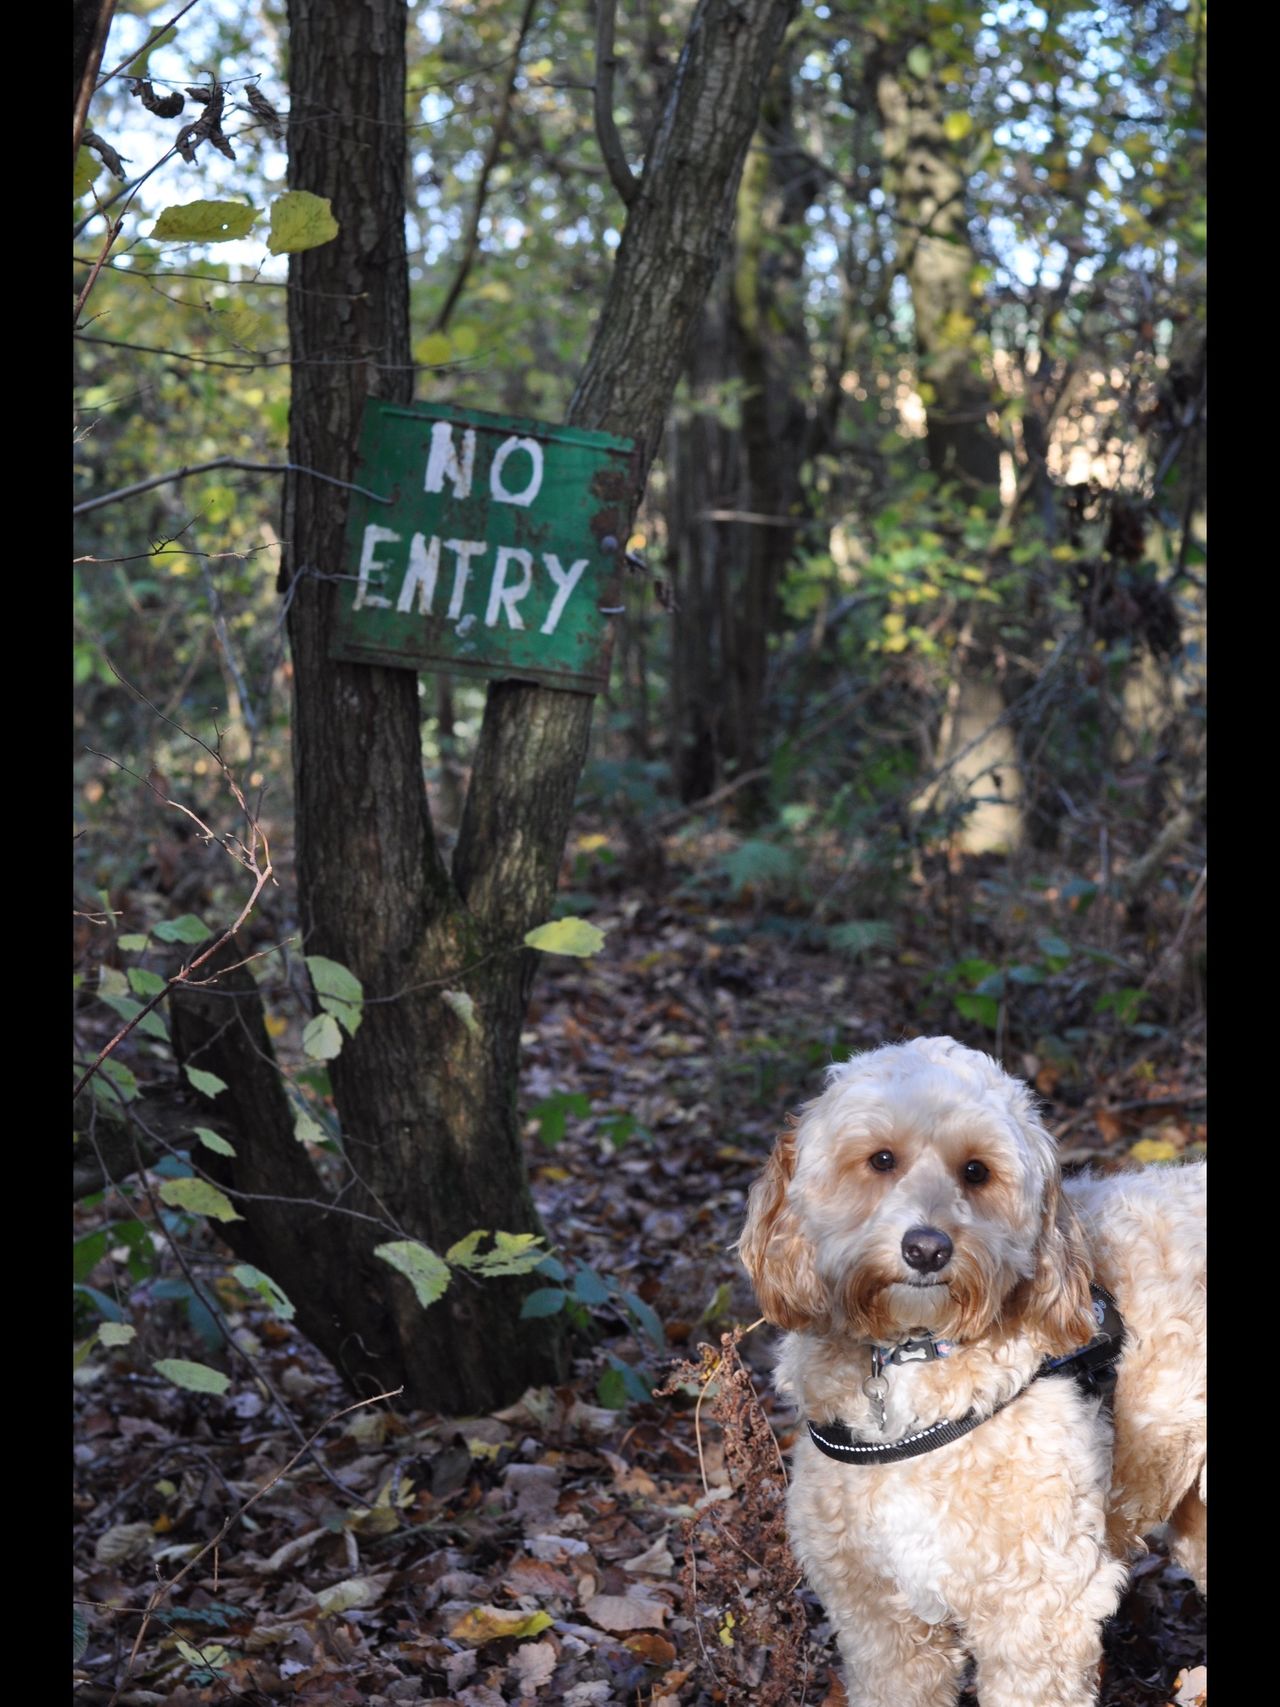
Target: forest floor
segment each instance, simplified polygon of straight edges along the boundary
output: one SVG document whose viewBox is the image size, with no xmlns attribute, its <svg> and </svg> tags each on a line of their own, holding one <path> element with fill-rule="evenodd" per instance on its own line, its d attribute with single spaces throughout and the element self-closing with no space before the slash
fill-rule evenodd
<svg viewBox="0 0 1280 1707">
<path fill-rule="evenodd" d="M 776 1577 L 785 1564 L 776 1527 L 782 1460 L 751 1424 L 761 1406 L 786 1446 L 791 1421 L 769 1392 L 771 1330 L 758 1326 L 722 1352 L 721 1335 L 757 1315 L 734 1253 L 748 1187 L 786 1114 L 819 1090 L 822 1066 L 860 1047 L 938 1029 L 993 1047 L 929 974 L 940 922 L 927 894 L 893 947 L 851 957 L 813 946 L 747 886 L 710 902 L 672 877 L 665 885 L 603 884 L 592 917 L 607 933 L 606 949 L 590 963 L 550 957 L 541 969 L 524 1041 L 528 1161 L 540 1210 L 569 1274 L 588 1272 L 590 1335 L 579 1342 L 574 1378 L 490 1416 L 449 1420 L 381 1405 L 354 1409 L 320 1354 L 255 1300 L 227 1292 L 229 1319 L 293 1414 L 288 1426 L 258 1382 L 238 1375 L 223 1396 L 190 1394 L 163 1382 L 129 1346 L 81 1367 L 76 1394 L 76 1596 L 89 1636 L 75 1673 L 78 1702 L 402 1703 L 429 1700 L 472 1707 L 561 1701 L 571 1707 L 699 1707 L 714 1702 L 838 1706 L 844 1699 L 821 1606 Z M 1068 1166 L 1170 1156 L 1205 1141 L 1202 1030 L 1194 1015 L 1153 1035 L 1123 1032 L 1110 1017 L 1067 1050 L 1003 1049 L 1006 1063 L 1036 1083 Z M 1202 1600 L 1179 1570 L 1155 1552 L 1142 1561 L 1109 1632 L 1102 1698 L 1107 1707 L 1162 1707 L 1206 1700 Z M 1004 904 L 971 875 L 950 901 L 995 962 Z M 193 1356 L 188 1323 L 157 1293 L 141 1301 L 149 1355 Z M 667 1396 L 617 1407 L 619 1363 L 635 1371 L 630 1388 L 673 1387 Z M 723 1356 L 714 1392 L 697 1404 L 699 1345 L 703 1375 Z M 650 1319 L 620 1305 L 627 1292 L 657 1313 L 662 1350 Z M 300 1440 L 317 1433 L 313 1452 L 296 1459 Z M 175 1589 L 156 1588 L 191 1565 Z M 232 1519 L 223 1539 L 190 1561 Z"/>
</svg>

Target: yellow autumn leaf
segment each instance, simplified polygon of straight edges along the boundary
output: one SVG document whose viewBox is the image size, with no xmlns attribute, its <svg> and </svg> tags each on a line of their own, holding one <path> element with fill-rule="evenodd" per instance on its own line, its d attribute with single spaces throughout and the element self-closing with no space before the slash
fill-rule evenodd
<svg viewBox="0 0 1280 1707">
<path fill-rule="evenodd" d="M 964 139 L 972 129 L 972 119 L 969 113 L 961 111 L 954 111 L 946 114 L 943 123 L 944 133 L 948 141 L 955 143 Z"/>
<path fill-rule="evenodd" d="M 1177 1160 L 1180 1153 L 1176 1146 L 1168 1140 L 1150 1138 L 1137 1140 L 1129 1149 L 1131 1159 L 1144 1164 Z"/>
<path fill-rule="evenodd" d="M 493 1606 L 480 1605 L 472 1608 L 453 1624 L 448 1633 L 452 1639 L 477 1645 L 499 1638 L 511 1638 L 522 1639 L 539 1634 L 553 1623 L 551 1617 L 544 1611 L 526 1613 L 516 1609 L 504 1609 Z"/>
<path fill-rule="evenodd" d="M 287 1022 L 284 1017 L 274 1014 L 267 1014 L 265 1021 L 265 1026 L 269 1036 L 275 1039 L 281 1037 L 287 1031 Z"/>
</svg>

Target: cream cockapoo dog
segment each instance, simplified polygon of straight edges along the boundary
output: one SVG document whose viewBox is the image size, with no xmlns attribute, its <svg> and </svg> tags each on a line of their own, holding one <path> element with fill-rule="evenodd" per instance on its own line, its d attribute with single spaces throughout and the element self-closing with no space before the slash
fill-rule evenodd
<svg viewBox="0 0 1280 1707">
<path fill-rule="evenodd" d="M 793 1549 L 838 1632 L 850 1707 L 954 1707 L 967 1652 L 976 1656 L 981 1707 L 1085 1707 L 1095 1699 L 1102 1623 L 1116 1609 L 1130 1557 L 1148 1531 L 1167 1521 L 1174 1552 L 1204 1587 L 1205 1403 L 1204 1168 L 1201 1164 L 1061 1182 L 1055 1149 L 1026 1088 L 986 1056 L 943 1037 L 874 1049 L 828 1071 L 828 1088 L 781 1138 L 751 1195 L 740 1248 L 766 1319 L 785 1330 L 778 1381 L 802 1413 L 787 1509 Z M 1113 1362 L 1119 1324 L 1090 1284 L 1109 1292 L 1124 1326 L 1113 1404 L 1071 1371 L 1044 1367 L 1096 1339 L 1101 1363 Z"/>
</svg>

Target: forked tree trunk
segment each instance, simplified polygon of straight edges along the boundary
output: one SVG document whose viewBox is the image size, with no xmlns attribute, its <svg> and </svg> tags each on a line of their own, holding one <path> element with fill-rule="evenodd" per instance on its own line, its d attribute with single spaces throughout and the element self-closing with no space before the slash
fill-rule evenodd
<svg viewBox="0 0 1280 1707">
<path fill-rule="evenodd" d="M 298 473 L 286 481 L 283 574 L 294 668 L 293 727 L 299 908 L 306 952 L 338 960 L 364 983 L 364 1022 L 331 1066 L 345 1153 L 359 1182 L 345 1204 L 376 1221 L 333 1216 L 313 1249 L 262 1263 L 292 1295 L 323 1274 L 330 1297 L 339 1272 L 341 1325 L 325 1347 L 356 1390 L 405 1383 L 408 1402 L 454 1413 L 493 1406 L 561 1373 L 561 1345 L 554 1325 L 518 1319 L 527 1280 L 456 1282 L 424 1313 L 406 1282 L 371 1254 L 395 1229 L 442 1252 L 472 1229 L 538 1230 L 522 1160 L 516 1103 L 519 1039 L 534 965 L 521 937 L 549 914 L 593 710 L 590 697 L 511 682 L 492 683 L 456 851 L 447 867 L 435 841 L 423 779 L 418 682 L 414 673 L 336 662 L 328 655 L 345 544 L 346 494 Z M 292 258 L 289 309 L 293 369 L 290 462 L 350 480 L 365 397 L 412 397 L 404 227 L 404 7 L 400 0 L 290 0 L 290 187 L 330 197 L 340 233 L 331 243 Z M 741 168 L 767 74 L 796 0 L 700 0 L 626 227 L 592 348 L 569 409 L 569 423 L 636 438 L 634 501 L 638 501 L 676 381 L 687 336 L 727 242 Z M 474 999 L 478 1036 L 440 999 L 444 988 L 464 990 Z M 246 1134 L 246 1142 L 280 1143 L 275 1123 Z M 203 1063 L 217 1067 L 214 1040 Z"/>
</svg>

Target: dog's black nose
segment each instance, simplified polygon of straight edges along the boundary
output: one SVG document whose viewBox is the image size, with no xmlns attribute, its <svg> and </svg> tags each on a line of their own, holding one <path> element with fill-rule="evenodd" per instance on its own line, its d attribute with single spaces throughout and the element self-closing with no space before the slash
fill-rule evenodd
<svg viewBox="0 0 1280 1707">
<path fill-rule="evenodd" d="M 907 1231 L 903 1237 L 901 1247 L 904 1260 L 913 1269 L 921 1273 L 935 1273 L 945 1267 L 953 1253 L 953 1241 L 944 1233 L 932 1227 L 917 1227 Z"/>
</svg>

